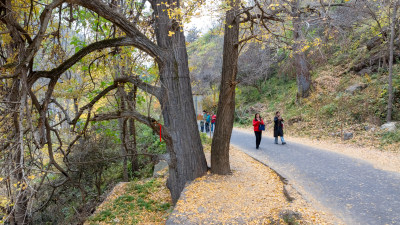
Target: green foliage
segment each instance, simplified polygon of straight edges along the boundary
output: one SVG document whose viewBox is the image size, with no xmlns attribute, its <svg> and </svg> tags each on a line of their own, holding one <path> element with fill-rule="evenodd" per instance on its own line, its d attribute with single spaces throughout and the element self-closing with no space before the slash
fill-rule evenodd
<svg viewBox="0 0 400 225">
<path fill-rule="evenodd" d="M 160 190 L 163 185 L 163 181 L 154 179 L 151 179 L 146 182 L 141 182 L 137 181 L 130 182 L 125 189 L 124 194 L 120 196 L 111 202 L 105 204 L 105 208 L 100 212 L 93 216 L 89 218 L 89 222 L 92 224 L 103 221 L 107 222 L 111 222 L 116 217 L 122 218 L 125 222 L 129 221 L 130 224 L 136 224 L 140 223 L 140 219 L 139 215 L 145 211 L 154 212 L 158 212 L 162 214 L 167 212 L 171 209 L 171 204 L 162 200 L 155 200 L 151 198 L 152 193 Z"/>
<path fill-rule="evenodd" d="M 105 221 L 107 219 L 113 219 L 115 218 L 115 214 L 114 216 L 113 213 L 109 210 L 103 210 L 105 211 L 101 211 L 99 214 L 92 218 L 93 221 Z"/>
<path fill-rule="evenodd" d="M 390 131 L 384 132 L 381 136 L 382 143 L 383 145 L 387 144 L 391 144 L 400 142 L 400 129 L 397 129 L 393 132 L 388 132 Z"/>
<path fill-rule="evenodd" d="M 208 135 L 205 133 L 200 133 L 201 141 L 203 145 L 211 145 L 212 139 L 210 139 Z"/>
<path fill-rule="evenodd" d="M 333 102 L 332 103 L 325 105 L 321 108 L 321 113 L 325 114 L 327 116 L 333 116 L 336 112 L 338 108 L 337 103 Z"/>
</svg>

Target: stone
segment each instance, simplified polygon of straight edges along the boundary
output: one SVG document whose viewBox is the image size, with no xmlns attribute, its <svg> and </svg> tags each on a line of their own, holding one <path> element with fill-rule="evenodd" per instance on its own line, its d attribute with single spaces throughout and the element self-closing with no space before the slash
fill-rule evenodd
<svg viewBox="0 0 400 225">
<path fill-rule="evenodd" d="M 154 166 L 153 177 L 157 178 L 158 177 L 162 177 L 166 175 L 168 171 L 168 165 L 167 161 L 163 160 L 160 161 Z"/>
<path fill-rule="evenodd" d="M 347 133 L 344 133 L 343 138 L 345 140 L 349 140 L 353 138 L 353 133 L 349 132 L 345 132 Z"/>
<path fill-rule="evenodd" d="M 365 74 L 369 75 L 372 74 L 372 69 L 370 68 L 365 68 L 358 72 L 359 75 L 364 76 Z"/>
<path fill-rule="evenodd" d="M 283 190 L 284 195 L 289 202 L 293 202 L 291 201 L 295 200 L 295 197 L 293 196 L 296 196 L 297 192 L 291 185 L 288 184 L 284 185 Z"/>
<path fill-rule="evenodd" d="M 293 210 L 284 210 L 279 213 L 279 217 L 283 219 L 284 220 L 290 222 L 287 224 L 297 224 L 299 223 L 295 221 L 297 220 L 300 220 L 302 217 L 301 213 L 292 211 Z"/>
<path fill-rule="evenodd" d="M 329 134 L 331 137 L 340 137 L 341 136 L 341 132 L 333 132 Z"/>
<path fill-rule="evenodd" d="M 398 122 L 388 122 L 390 123 L 386 123 L 381 126 L 381 130 L 387 130 L 391 132 L 395 131 L 397 123 Z"/>
<path fill-rule="evenodd" d="M 360 91 L 366 88 L 367 86 L 366 84 L 358 83 L 360 84 L 355 84 L 349 87 L 345 90 L 345 92 L 353 95 L 356 91 Z"/>
<path fill-rule="evenodd" d="M 369 126 L 364 126 L 365 131 L 367 131 L 371 130 L 371 127 Z"/>
</svg>

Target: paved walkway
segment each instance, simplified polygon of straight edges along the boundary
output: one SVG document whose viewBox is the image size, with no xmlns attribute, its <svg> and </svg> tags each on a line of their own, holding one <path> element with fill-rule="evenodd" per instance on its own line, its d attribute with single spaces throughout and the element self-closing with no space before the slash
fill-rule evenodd
<svg viewBox="0 0 400 225">
<path fill-rule="evenodd" d="M 367 162 L 340 154 L 290 142 L 290 139 L 285 141 L 289 144 L 285 145 L 275 145 L 272 137 L 265 137 L 271 133 L 263 134 L 260 149 L 255 149 L 255 138 L 254 134 L 236 130 L 232 131 L 231 144 L 236 146 L 249 155 L 266 164 L 286 178 L 298 188 L 314 198 L 348 224 L 369 224 L 373 225 L 400 224 L 400 173 L 390 172 L 377 169 Z"/>
</svg>

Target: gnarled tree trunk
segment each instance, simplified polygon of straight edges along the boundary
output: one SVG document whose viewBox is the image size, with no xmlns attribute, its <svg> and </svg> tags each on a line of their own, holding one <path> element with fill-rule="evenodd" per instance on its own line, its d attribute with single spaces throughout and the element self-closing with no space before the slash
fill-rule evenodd
<svg viewBox="0 0 400 225">
<path fill-rule="evenodd" d="M 162 100 L 161 98 L 162 113 L 164 120 L 165 126 L 168 130 L 172 140 L 171 144 L 167 143 L 167 147 L 171 160 L 169 164 L 169 176 L 167 184 L 170 191 L 174 203 L 177 201 L 186 183 L 205 174 L 207 170 L 207 165 L 197 125 L 193 102 L 191 85 L 189 74 L 188 59 L 184 34 L 180 29 L 178 22 L 171 20 L 165 7 L 160 1 L 152 1 L 152 6 L 154 10 L 155 24 L 155 30 L 158 46 L 166 49 L 165 56 L 163 63 L 159 65 Z M 170 0 L 166 2 L 171 6 L 176 4 L 176 7 L 180 7 L 178 0 Z"/>
</svg>

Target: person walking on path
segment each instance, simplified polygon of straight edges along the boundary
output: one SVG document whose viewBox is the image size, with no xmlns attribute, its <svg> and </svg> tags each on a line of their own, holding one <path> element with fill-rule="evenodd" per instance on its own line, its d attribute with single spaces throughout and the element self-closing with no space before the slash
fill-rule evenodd
<svg viewBox="0 0 400 225">
<path fill-rule="evenodd" d="M 211 132 L 214 132 L 215 123 L 216 119 L 216 114 L 215 116 L 214 112 L 212 112 L 211 123 Z"/>
<path fill-rule="evenodd" d="M 274 118 L 274 130 L 275 144 L 278 144 L 278 136 L 282 137 L 281 138 L 282 145 L 285 145 L 286 143 L 283 136 L 284 136 L 283 131 L 283 121 L 284 121 L 281 116 L 279 111 L 277 111 Z"/>
<path fill-rule="evenodd" d="M 207 113 L 204 109 L 203 112 L 203 118 L 202 123 L 203 121 L 204 130 L 201 132 L 207 132 L 206 121 L 207 117 Z"/>
<path fill-rule="evenodd" d="M 209 112 L 207 112 L 206 119 L 206 125 L 205 123 L 206 127 L 206 132 L 207 134 L 210 130 L 211 117 Z"/>
<path fill-rule="evenodd" d="M 262 134 L 262 130 L 260 130 L 260 125 L 265 125 L 262 119 L 259 114 L 260 113 L 256 113 L 253 122 L 254 131 L 256 138 L 256 149 L 259 149 L 260 141 L 261 143 Z"/>
</svg>

